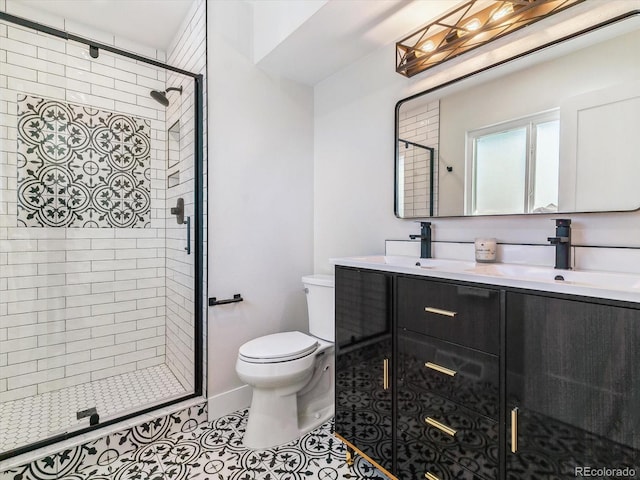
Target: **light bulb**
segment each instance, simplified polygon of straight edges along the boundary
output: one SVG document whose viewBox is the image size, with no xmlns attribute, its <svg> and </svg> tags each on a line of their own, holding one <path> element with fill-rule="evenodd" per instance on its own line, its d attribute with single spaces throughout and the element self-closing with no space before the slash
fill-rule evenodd
<svg viewBox="0 0 640 480">
<path fill-rule="evenodd" d="M 513 3 L 507 2 L 492 13 L 491 18 L 492 21 L 496 21 L 501 19 L 508 15 L 512 14 L 514 11 Z"/>
<path fill-rule="evenodd" d="M 431 40 L 427 40 L 427 41 L 423 43 L 420 47 L 421 50 L 428 53 L 434 51 L 436 47 L 434 42 Z"/>
</svg>

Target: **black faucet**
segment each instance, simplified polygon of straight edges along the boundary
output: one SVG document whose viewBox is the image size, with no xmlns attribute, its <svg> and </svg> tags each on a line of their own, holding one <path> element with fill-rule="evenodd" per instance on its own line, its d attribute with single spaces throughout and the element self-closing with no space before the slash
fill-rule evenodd
<svg viewBox="0 0 640 480">
<path fill-rule="evenodd" d="M 552 237 L 548 237 L 548 241 L 553 245 L 555 245 L 555 268 L 567 270 L 571 269 L 571 219 L 556 219 L 556 228 L 555 232 L 556 236 Z"/>
<path fill-rule="evenodd" d="M 420 222 L 421 228 L 421 235 L 410 235 L 410 239 L 415 239 L 419 238 L 421 241 L 421 258 L 432 258 L 431 251 L 431 222 Z"/>
</svg>

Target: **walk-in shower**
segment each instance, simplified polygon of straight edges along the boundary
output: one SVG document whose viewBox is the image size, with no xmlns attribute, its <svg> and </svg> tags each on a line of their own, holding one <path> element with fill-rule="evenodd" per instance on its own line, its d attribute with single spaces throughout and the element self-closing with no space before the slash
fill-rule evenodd
<svg viewBox="0 0 640 480">
<path fill-rule="evenodd" d="M 187 71 L 0 12 L 0 255 L 0 460 L 198 394 L 202 392 L 202 271 L 203 245 L 202 152 L 202 76 Z M 184 222 L 178 224 L 170 210 L 183 198 Z M 180 91 L 168 102 L 166 92 Z"/>
</svg>

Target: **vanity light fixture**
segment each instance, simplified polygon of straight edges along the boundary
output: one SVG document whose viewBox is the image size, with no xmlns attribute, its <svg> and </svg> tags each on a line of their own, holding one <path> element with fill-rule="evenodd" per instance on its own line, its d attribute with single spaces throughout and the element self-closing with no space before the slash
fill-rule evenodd
<svg viewBox="0 0 640 480">
<path fill-rule="evenodd" d="M 484 45 L 503 36 L 584 1 L 585 0 L 511 0 L 507 1 L 485 0 L 469 0 L 450 12 L 396 43 L 396 71 L 407 77 L 413 76 L 461 54 Z"/>
</svg>

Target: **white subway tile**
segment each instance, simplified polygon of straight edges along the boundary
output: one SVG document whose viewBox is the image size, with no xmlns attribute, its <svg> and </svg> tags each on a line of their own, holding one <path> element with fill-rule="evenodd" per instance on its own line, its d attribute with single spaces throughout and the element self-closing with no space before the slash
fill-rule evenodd
<svg viewBox="0 0 640 480">
<path fill-rule="evenodd" d="M 77 364 L 69 365 L 65 367 L 65 373 L 67 376 L 71 376 L 89 372 L 115 366 L 114 365 L 114 356 L 110 357 L 107 357 Z"/>
<path fill-rule="evenodd" d="M 124 334 L 124 333 L 136 330 L 137 326 L 135 320 L 130 322 L 113 324 L 98 326 L 91 328 L 91 337 L 93 338 L 116 334 Z"/>
<path fill-rule="evenodd" d="M 63 308 L 65 305 L 65 298 L 52 298 L 50 299 L 45 299 L 33 300 L 29 302 L 17 302 L 8 304 L 8 314 L 15 314 L 55 309 Z"/>
<path fill-rule="evenodd" d="M 23 374 L 13 377 L 9 377 L 7 385 L 9 390 L 29 386 L 64 377 L 64 368 L 56 368 L 27 374 Z"/>
<path fill-rule="evenodd" d="M 114 335 L 109 335 L 111 336 L 107 336 L 96 338 L 92 338 L 87 340 L 83 340 L 67 343 L 66 347 L 67 353 L 72 353 L 86 350 L 90 350 L 102 347 L 106 347 L 114 345 Z"/>
<path fill-rule="evenodd" d="M 114 282 L 116 281 L 97 283 L 93 283 L 91 287 L 92 289 L 92 293 L 96 293 L 113 292 L 127 290 L 136 289 L 136 280 L 130 280 L 128 281 L 122 281 Z M 110 271 L 111 274 L 114 275 L 114 271 Z"/>
<path fill-rule="evenodd" d="M 26 387 L 17 389 L 9 390 L 5 392 L 0 393 L 0 403 L 3 403 L 25 398 L 32 397 L 37 394 L 37 387 L 33 385 Z"/>
<path fill-rule="evenodd" d="M 82 284 L 86 283 L 91 284 L 98 282 L 110 282 L 114 280 L 115 276 L 114 271 L 104 271 L 102 272 L 72 273 L 66 274 L 66 283 L 69 285 Z M 92 290 L 91 293 L 101 293 Z"/>
<path fill-rule="evenodd" d="M 67 273 L 90 272 L 92 268 L 92 262 L 66 261 L 62 261 L 58 263 L 42 264 L 37 265 L 37 271 L 38 275 Z M 63 252 L 61 253 L 65 253 L 65 258 L 67 253 Z"/>
<path fill-rule="evenodd" d="M 71 331 L 38 336 L 38 346 L 43 347 L 53 345 L 66 344 L 77 341 L 89 339 L 91 336 L 91 331 L 88 329 L 80 329 Z"/>
<path fill-rule="evenodd" d="M 136 308 L 136 301 L 126 301 L 124 302 L 112 302 L 99 305 L 95 305 L 91 306 L 93 315 L 100 315 L 112 313 L 118 313 L 126 311 L 133 310 Z M 116 317 L 116 321 L 118 321 L 117 316 Z"/>
<path fill-rule="evenodd" d="M 66 388 L 77 385 L 85 384 L 90 382 L 91 378 L 89 372 L 84 374 L 78 375 L 69 377 L 69 376 L 62 378 L 41 383 L 38 384 L 38 394 L 44 394 L 48 392 L 59 390 L 63 388 Z"/>
<path fill-rule="evenodd" d="M 114 302 L 114 293 L 101 293 L 99 294 L 88 294 L 76 296 L 68 297 L 67 300 L 67 306 L 72 307 L 79 306 L 94 305 L 110 303 Z"/>
<path fill-rule="evenodd" d="M 37 361 L 38 370 L 44 370 L 48 368 L 53 368 L 62 367 L 73 364 L 89 361 L 91 358 L 89 350 L 74 353 L 47 357 Z"/>
<path fill-rule="evenodd" d="M 121 355 L 125 353 L 131 352 L 136 350 L 136 342 L 132 340 L 132 342 L 113 345 L 106 347 L 91 349 L 90 353 L 91 355 L 91 359 L 95 359 L 113 356 L 117 356 Z"/>
<path fill-rule="evenodd" d="M 91 290 L 91 286 L 87 284 L 81 285 L 70 285 L 47 287 L 41 287 L 37 289 L 39 299 L 42 299 L 56 297 L 68 297 L 68 299 L 75 298 L 76 296 L 89 294 Z M 69 302 L 69 307 L 77 306 Z"/>
<path fill-rule="evenodd" d="M 91 372 L 91 381 L 96 381 L 105 378 L 130 372 L 135 371 L 136 367 L 136 363 L 130 363 L 128 364 L 120 365 L 115 367 Z"/>
<path fill-rule="evenodd" d="M 32 373 L 37 371 L 37 361 L 28 361 L 30 362 L 17 363 L 11 364 L 7 366 L 0 367 L 0 378 L 4 378 L 21 375 L 22 374 Z"/>
<path fill-rule="evenodd" d="M 63 321 L 61 322 L 51 322 L 44 324 L 33 324 L 8 328 L 8 339 L 16 339 L 25 337 L 29 337 L 51 333 L 60 332 L 65 331 L 65 325 Z"/>
<path fill-rule="evenodd" d="M 123 301 L 145 299 L 156 297 L 157 293 L 156 288 L 151 288 L 147 289 L 141 289 L 127 290 L 115 292 L 115 301 Z"/>
<path fill-rule="evenodd" d="M 114 323 L 114 318 L 113 314 L 106 314 L 104 315 L 100 315 L 83 317 L 66 320 L 66 330 L 69 331 L 81 329 L 88 329 L 102 325 L 108 325 Z"/>
<path fill-rule="evenodd" d="M 64 262 L 65 260 L 65 251 L 51 251 L 47 252 L 8 252 L 8 264 L 34 264 Z"/>
<path fill-rule="evenodd" d="M 86 239 L 43 239 L 37 241 L 37 247 L 38 251 L 58 251 L 81 250 L 91 249 L 91 244 L 90 240 Z M 80 261 L 79 259 L 74 261 Z"/>
<path fill-rule="evenodd" d="M 91 307 L 87 306 L 81 306 L 83 307 L 66 308 L 45 310 L 47 311 L 38 312 L 38 323 L 48 322 L 53 321 L 74 319 L 83 317 L 90 316 L 91 312 Z"/>
<path fill-rule="evenodd" d="M 38 314 L 34 312 L 19 314 L 11 315 L 2 315 L 2 326 L 8 328 L 18 326 L 22 326 L 37 323 L 37 316 Z"/>
<path fill-rule="evenodd" d="M 140 340 L 156 336 L 157 332 L 157 327 L 155 328 L 149 328 L 141 330 L 136 330 L 136 331 L 118 334 L 115 335 L 115 343 L 117 344 Z"/>
<path fill-rule="evenodd" d="M 41 275 L 39 276 L 14 277 L 8 279 L 8 289 L 18 289 L 31 287 L 34 288 L 48 286 L 59 286 L 65 284 L 65 275 Z"/>
<path fill-rule="evenodd" d="M 155 355 L 155 348 L 149 348 L 145 350 L 140 350 L 115 357 L 115 364 L 120 365 L 138 361 L 154 357 Z"/>
</svg>

